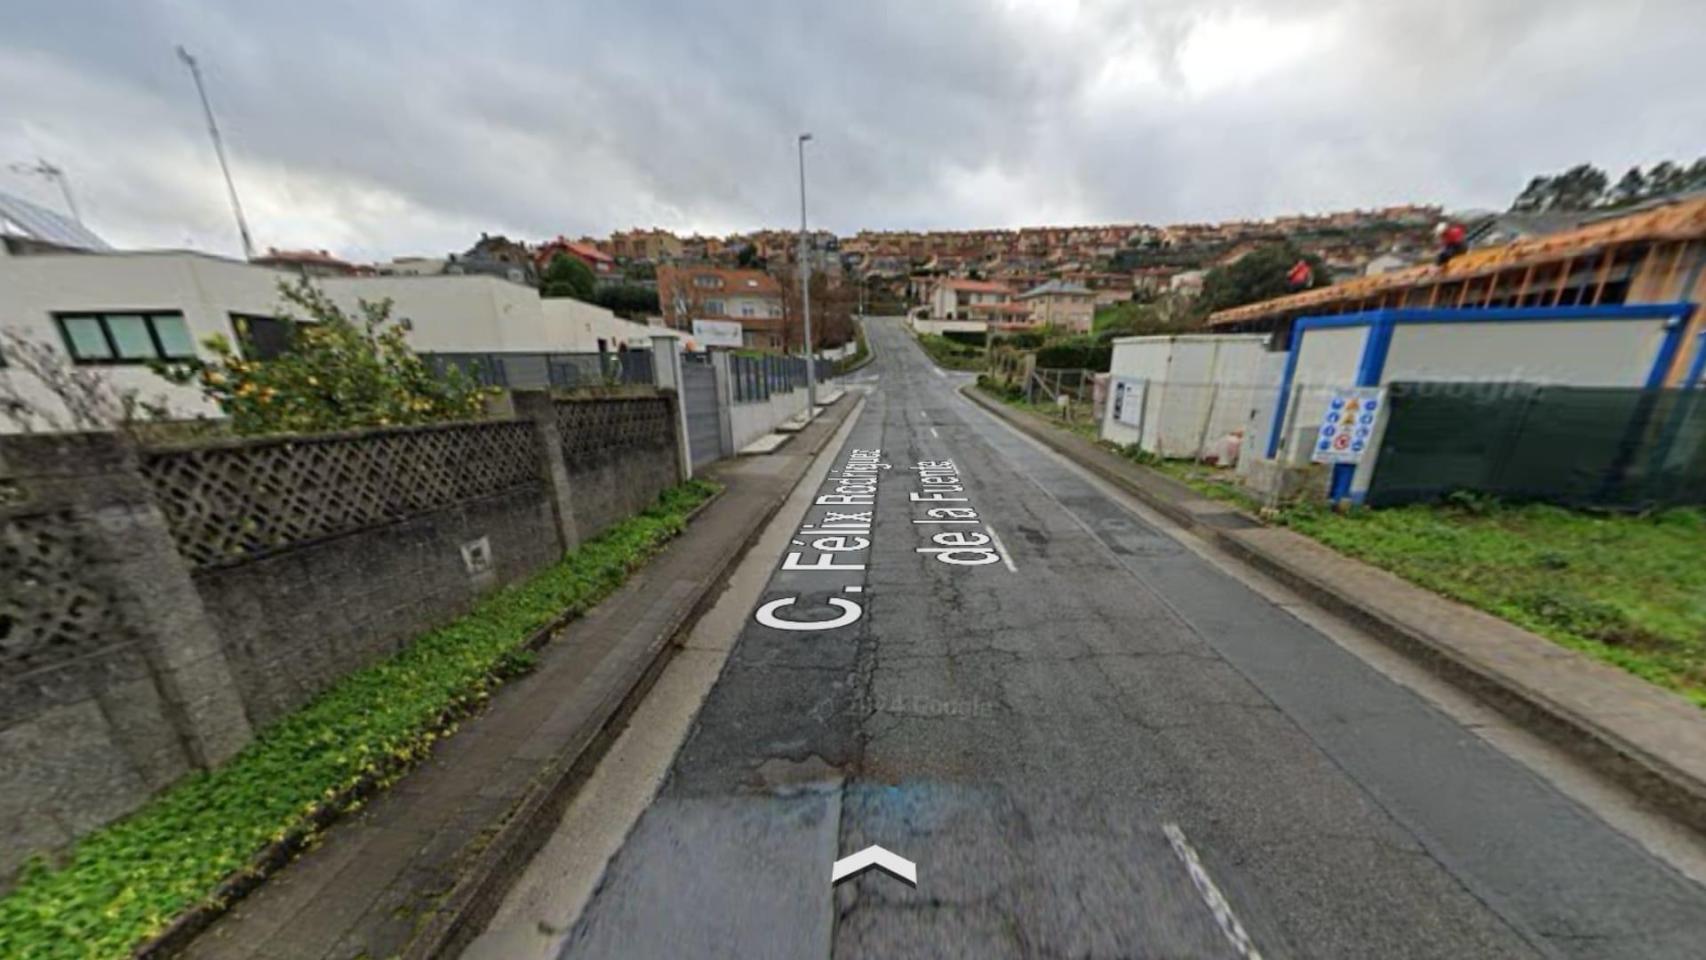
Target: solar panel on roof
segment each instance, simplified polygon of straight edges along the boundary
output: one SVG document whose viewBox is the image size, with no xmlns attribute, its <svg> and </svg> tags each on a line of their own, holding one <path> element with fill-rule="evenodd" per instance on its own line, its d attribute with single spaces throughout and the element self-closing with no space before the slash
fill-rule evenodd
<svg viewBox="0 0 1706 960">
<path fill-rule="evenodd" d="M 88 250 L 111 250 L 108 244 L 81 224 L 65 216 L 11 194 L 0 192 L 0 234 L 20 236 L 60 246 Z"/>
</svg>

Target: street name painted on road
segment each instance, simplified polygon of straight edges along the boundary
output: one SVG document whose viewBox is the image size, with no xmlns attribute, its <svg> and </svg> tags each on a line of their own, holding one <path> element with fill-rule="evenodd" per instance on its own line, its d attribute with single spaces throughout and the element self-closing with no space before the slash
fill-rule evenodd
<svg viewBox="0 0 1706 960">
<path fill-rule="evenodd" d="M 891 466 L 883 462 L 881 449 L 853 449 L 839 471 L 831 474 L 825 491 L 821 492 L 790 544 L 799 548 L 786 552 L 780 571 L 832 573 L 852 581 L 840 587 L 840 593 L 861 594 L 865 553 L 870 548 L 879 476 Z M 789 615 L 801 599 L 798 595 L 777 598 L 760 605 L 754 615 L 758 623 L 771 628 L 799 632 L 815 632 L 848 626 L 863 617 L 863 605 L 848 597 L 830 596 L 823 602 L 841 612 L 826 619 L 803 619 Z M 814 508 L 824 508 L 819 516 Z"/>
<path fill-rule="evenodd" d="M 915 548 L 916 552 L 930 555 L 940 562 L 958 566 L 979 566 L 1003 561 L 998 542 L 992 532 L 986 529 L 977 511 L 969 505 L 969 498 L 949 494 L 963 494 L 965 489 L 957 467 L 951 459 L 920 461 L 910 469 L 916 472 L 921 490 L 909 493 L 909 499 L 922 514 L 913 517 L 912 524 L 932 528 L 945 526 L 958 528 L 973 527 L 978 529 L 932 530 L 929 546 Z M 947 506 L 943 504 L 964 504 L 960 506 Z"/>
</svg>

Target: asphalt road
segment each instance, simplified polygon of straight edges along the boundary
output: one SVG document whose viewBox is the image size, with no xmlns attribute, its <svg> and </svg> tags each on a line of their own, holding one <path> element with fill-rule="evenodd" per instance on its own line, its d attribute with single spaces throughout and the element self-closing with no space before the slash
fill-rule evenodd
<svg viewBox="0 0 1706 960">
<path fill-rule="evenodd" d="M 1450 718 L 1124 508 L 1079 474 L 955 394 L 960 380 L 937 371 L 895 323 L 871 323 L 877 383 L 805 522 L 777 568 L 658 795 L 617 854 L 563 951 L 566 957 L 904 958 L 909 957 L 1437 957 L 1698 958 L 1706 941 L 1706 892 Z M 831 888 L 830 864 L 875 842 L 917 863 L 916 889 L 875 871 Z"/>
</svg>

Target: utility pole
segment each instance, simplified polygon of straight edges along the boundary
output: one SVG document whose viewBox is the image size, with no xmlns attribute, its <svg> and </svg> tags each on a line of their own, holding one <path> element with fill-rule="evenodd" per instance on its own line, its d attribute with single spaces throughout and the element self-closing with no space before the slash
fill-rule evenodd
<svg viewBox="0 0 1706 960">
<path fill-rule="evenodd" d="M 802 306 L 807 357 L 807 383 L 809 411 L 816 411 L 816 393 L 815 352 L 812 338 L 809 293 L 810 266 L 807 257 L 807 218 L 804 149 L 806 142 L 812 139 L 811 133 L 802 133 L 798 138 L 801 214 L 799 251 Z"/>
<path fill-rule="evenodd" d="M 203 108 L 209 131 L 228 190 L 229 198 L 240 234 L 245 260 L 252 260 L 255 254 L 250 234 L 230 171 L 222 140 L 204 85 L 198 62 L 181 44 L 176 49 L 177 56 L 188 68 L 193 78 Z"/>
<path fill-rule="evenodd" d="M 10 164 L 10 169 L 16 173 L 39 175 L 48 180 L 57 182 L 60 188 L 67 207 L 72 219 L 81 225 L 82 221 L 70 187 L 68 178 L 61 168 L 39 157 L 34 165 L 19 163 Z"/>
</svg>

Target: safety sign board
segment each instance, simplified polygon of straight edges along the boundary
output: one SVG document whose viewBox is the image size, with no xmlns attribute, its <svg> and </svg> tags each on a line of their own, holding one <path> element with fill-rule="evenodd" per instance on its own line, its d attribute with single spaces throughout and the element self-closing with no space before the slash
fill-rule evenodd
<svg viewBox="0 0 1706 960">
<path fill-rule="evenodd" d="M 1112 400 L 1112 416 L 1115 421 L 1141 430 L 1146 396 L 1147 380 L 1120 377 L 1115 379 Z"/>
<path fill-rule="evenodd" d="M 1355 464 L 1360 462 L 1372 443 L 1376 425 L 1386 402 L 1384 389 L 1377 387 L 1334 388 L 1315 434 L 1311 458 L 1314 462 Z"/>
</svg>

